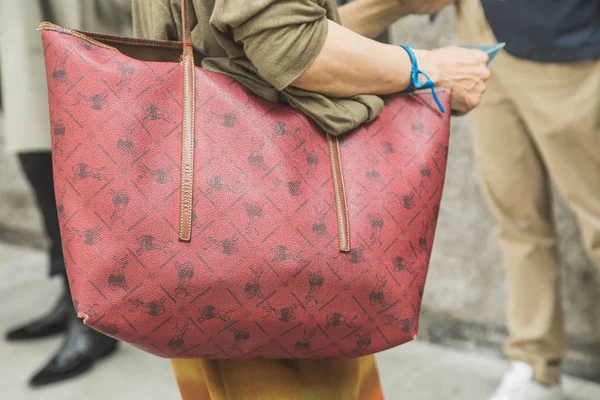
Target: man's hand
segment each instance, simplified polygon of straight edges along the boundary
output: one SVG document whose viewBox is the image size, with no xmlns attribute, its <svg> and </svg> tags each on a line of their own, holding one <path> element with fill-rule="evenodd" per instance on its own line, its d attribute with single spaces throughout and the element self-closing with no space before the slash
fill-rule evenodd
<svg viewBox="0 0 600 400">
<path fill-rule="evenodd" d="M 402 10 L 407 14 L 430 14 L 435 12 L 455 2 L 455 0 L 396 0 L 398 8 Z"/>
</svg>

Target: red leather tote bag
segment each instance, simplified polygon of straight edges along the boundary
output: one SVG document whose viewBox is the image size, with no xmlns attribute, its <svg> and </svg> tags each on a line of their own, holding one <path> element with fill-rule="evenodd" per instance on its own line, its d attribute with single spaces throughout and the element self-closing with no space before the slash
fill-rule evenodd
<svg viewBox="0 0 600 400">
<path fill-rule="evenodd" d="M 339 138 L 327 135 L 303 114 L 289 106 L 259 99 L 232 78 L 195 67 L 184 0 L 183 17 L 184 42 L 150 41 L 79 32 L 42 22 L 52 131 L 55 184 L 65 258 L 77 314 L 91 327 L 161 357 L 241 358 L 245 357 L 290 358 L 354 357 L 381 351 L 411 340 L 416 336 L 420 306 L 433 242 L 445 174 L 449 129 L 449 114 L 439 112 L 429 92 L 390 96 L 379 119 Z M 438 91 L 441 102 L 449 109 L 450 91 Z"/>
</svg>

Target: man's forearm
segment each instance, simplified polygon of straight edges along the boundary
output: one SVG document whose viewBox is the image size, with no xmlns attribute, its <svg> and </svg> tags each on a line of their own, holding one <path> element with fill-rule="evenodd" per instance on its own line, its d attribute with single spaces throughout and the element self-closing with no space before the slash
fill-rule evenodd
<svg viewBox="0 0 600 400">
<path fill-rule="evenodd" d="M 384 44 L 371 40 L 333 22 L 329 21 L 328 35 L 324 46 L 312 65 L 298 78 L 291 85 L 305 90 L 317 92 L 334 97 L 349 97 L 360 94 L 371 94 L 382 95 L 400 92 L 410 84 L 411 70 L 411 62 L 406 52 L 400 47 Z M 416 50 L 420 67 L 428 73 L 433 80 L 437 77 L 437 71 L 428 56 L 429 52 Z"/>
<path fill-rule="evenodd" d="M 400 7 L 398 1 L 394 0 L 357 0 L 339 7 L 339 12 L 343 26 L 359 34 L 370 38 L 374 38 L 386 30 L 388 27 L 399 19 L 407 15 L 407 12 Z"/>
</svg>

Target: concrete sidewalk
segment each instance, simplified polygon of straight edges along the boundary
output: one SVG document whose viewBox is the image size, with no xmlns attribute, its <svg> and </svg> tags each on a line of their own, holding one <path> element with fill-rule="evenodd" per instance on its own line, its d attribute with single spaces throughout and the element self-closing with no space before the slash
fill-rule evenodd
<svg viewBox="0 0 600 400">
<path fill-rule="evenodd" d="M 44 389 L 32 390 L 27 388 L 26 381 L 36 368 L 40 367 L 60 344 L 60 337 L 27 344 L 8 344 L 0 339 L 0 398 L 8 400 L 83 400 L 178 399 L 179 395 L 168 361 L 148 355 L 129 346 L 122 346 L 117 355 L 98 364 L 96 368 L 86 375 L 67 383 L 59 384 Z M 460 352 L 420 342 L 414 342 L 378 355 L 380 370 L 387 399 L 434 400 L 485 400 L 493 391 L 504 371 L 505 363 L 501 360 L 482 355 Z M 45 260 L 43 253 L 22 248 L 0 244 L 0 305 L 0 327 L 1 331 L 41 313 L 55 301 L 60 283 L 46 281 Z M 567 378 L 565 384 L 569 400 L 600 400 L 600 385 Z"/>
</svg>

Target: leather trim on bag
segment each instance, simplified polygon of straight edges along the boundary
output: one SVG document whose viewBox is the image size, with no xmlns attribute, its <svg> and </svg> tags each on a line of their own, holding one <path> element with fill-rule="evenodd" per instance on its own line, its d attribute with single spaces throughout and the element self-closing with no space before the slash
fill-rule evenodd
<svg viewBox="0 0 600 400">
<path fill-rule="evenodd" d="M 91 32 L 83 30 L 76 30 L 62 27 L 58 25 L 45 21 L 40 23 L 38 30 L 50 30 L 69 34 L 91 42 L 105 48 L 115 48 L 104 43 L 123 44 L 131 46 L 150 47 L 169 49 L 173 49 L 182 51 L 183 45 L 181 41 L 155 40 L 145 39 L 124 37 L 99 33 Z"/>
<path fill-rule="evenodd" d="M 350 252 L 350 241 L 349 218 L 346 197 L 345 188 L 339 143 L 338 138 L 327 135 L 328 146 L 332 176 L 337 217 L 338 223 L 338 232 L 340 251 L 343 252 Z"/>
<path fill-rule="evenodd" d="M 157 40 L 144 39 L 123 37 L 85 31 L 79 31 L 83 34 L 99 41 L 108 43 L 112 43 L 117 45 L 122 44 L 132 46 L 161 48 L 168 49 L 173 49 L 181 51 L 183 46 L 182 42 L 177 41 Z"/>
<path fill-rule="evenodd" d="M 419 89 L 411 92 L 405 92 L 397 94 L 398 95 L 402 96 L 411 95 L 417 95 L 431 93 L 431 89 Z M 445 87 L 435 87 L 433 91 L 437 93 L 442 92 L 451 91 L 451 88 Z"/>
<path fill-rule="evenodd" d="M 183 69 L 183 105 L 181 166 L 179 240 L 184 241 L 191 241 L 191 235 L 192 219 L 193 209 L 194 137 L 194 109 L 195 87 L 195 70 L 194 59 L 189 22 L 188 9 L 189 5 L 187 0 L 182 0 L 183 52 L 181 62 Z"/>
<path fill-rule="evenodd" d="M 183 43 L 179 41 L 156 40 L 132 38 L 110 35 L 66 28 L 47 22 L 42 22 L 37 30 L 44 31 L 53 31 L 77 37 L 99 47 L 115 50 L 129 57 L 139 60 L 153 62 L 180 62 L 183 49 Z M 194 61 L 199 67 L 204 56 L 194 50 Z"/>
<path fill-rule="evenodd" d="M 100 47 L 114 50 L 118 50 L 115 48 L 110 46 L 93 39 L 75 30 L 74 30 L 56 25 L 49 22 L 43 22 L 39 24 L 38 30 L 43 31 L 47 30 L 60 32 L 63 33 L 80 38 L 96 45 Z"/>
</svg>

